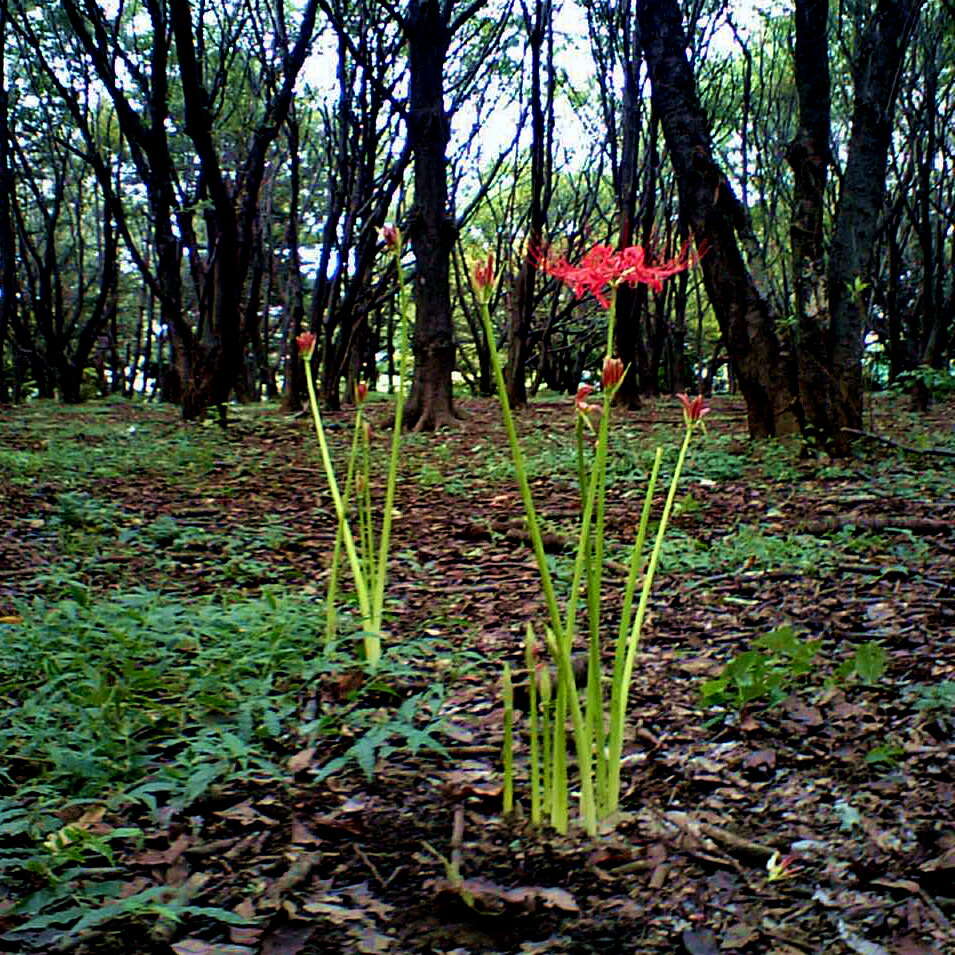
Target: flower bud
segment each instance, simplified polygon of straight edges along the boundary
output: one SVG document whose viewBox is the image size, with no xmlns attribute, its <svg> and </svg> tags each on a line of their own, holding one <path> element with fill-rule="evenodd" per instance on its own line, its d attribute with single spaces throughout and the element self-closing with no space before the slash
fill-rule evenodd
<svg viewBox="0 0 955 955">
<path fill-rule="evenodd" d="M 585 415 L 590 412 L 595 412 L 599 413 L 601 409 L 599 405 L 591 404 L 586 400 L 593 391 L 593 386 L 586 384 L 581 384 L 578 390 L 574 400 L 576 411 Z"/>
<path fill-rule="evenodd" d="M 472 279 L 475 290 L 479 293 L 483 293 L 487 294 L 493 286 L 495 281 L 494 268 L 494 257 L 493 253 L 488 253 L 486 262 L 477 262 L 473 267 Z"/>
<path fill-rule="evenodd" d="M 368 387 L 367 383 L 363 381 L 359 381 L 355 386 L 355 397 L 357 405 L 362 405 L 366 400 L 368 392 Z"/>
<path fill-rule="evenodd" d="M 704 395 L 700 395 L 690 398 L 686 393 L 680 393 L 676 396 L 681 402 L 685 424 L 688 429 L 701 422 L 703 417 L 711 410 L 705 403 Z"/>
<path fill-rule="evenodd" d="M 613 358 L 608 356 L 604 359 L 602 371 L 602 386 L 605 391 L 613 388 L 619 384 L 623 377 L 624 373 L 624 364 L 620 358 Z"/>
<path fill-rule="evenodd" d="M 296 341 L 300 356 L 306 360 L 310 359 L 314 351 L 316 343 L 316 335 L 312 332 L 304 332 L 296 337 Z"/>
</svg>

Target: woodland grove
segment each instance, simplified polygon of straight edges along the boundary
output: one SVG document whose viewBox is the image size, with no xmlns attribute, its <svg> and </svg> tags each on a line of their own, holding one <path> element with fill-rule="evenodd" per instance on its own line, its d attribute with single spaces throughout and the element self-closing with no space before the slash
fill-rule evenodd
<svg viewBox="0 0 955 955">
<path fill-rule="evenodd" d="M 642 395 L 729 389 L 743 395 L 751 436 L 801 434 L 839 455 L 862 426 L 864 390 L 900 382 L 924 404 L 949 383 L 953 355 L 955 224 L 955 22 L 951 0 L 796 0 L 786 3 L 572 0 L 2 0 L 0 15 L 0 402 L 55 396 L 73 404 L 99 393 L 143 394 L 179 404 L 187 421 L 237 400 L 280 399 L 288 410 L 302 407 L 304 374 L 291 343 L 305 330 L 317 334 L 315 367 L 323 404 L 334 410 L 361 379 L 384 391 L 396 380 L 395 263 L 382 253 L 379 228 L 395 222 L 405 236 L 413 305 L 413 376 L 405 423 L 429 431 L 456 418 L 455 394 L 491 394 L 490 348 L 501 349 L 511 403 L 519 407 L 543 388 L 571 394 L 602 351 L 603 310 L 574 296 L 534 266 L 543 248 L 578 260 L 594 243 L 642 247 L 660 262 L 693 248 L 699 265 L 657 290 L 621 288 L 614 350 L 629 368 L 617 401 L 636 408 Z M 500 269 L 491 309 L 496 340 L 488 342 L 468 280 L 472 263 L 491 252 Z"/>
</svg>

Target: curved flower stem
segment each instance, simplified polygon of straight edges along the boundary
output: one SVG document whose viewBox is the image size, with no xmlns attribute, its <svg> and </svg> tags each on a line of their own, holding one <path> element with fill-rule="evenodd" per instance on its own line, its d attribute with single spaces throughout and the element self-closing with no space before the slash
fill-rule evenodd
<svg viewBox="0 0 955 955">
<path fill-rule="evenodd" d="M 336 515 L 342 530 L 345 547 L 357 592 L 361 617 L 366 628 L 370 622 L 370 607 L 368 590 L 362 572 L 361 564 L 347 516 L 343 499 L 340 492 L 332 463 L 319 409 L 310 362 L 305 361 L 306 381 L 312 414 L 328 485 L 333 499 Z"/>
<path fill-rule="evenodd" d="M 330 651 L 337 632 L 337 610 L 336 605 L 339 573 L 343 540 L 343 525 L 338 521 L 326 595 L 326 625 L 324 650 L 326 654 Z M 344 509 L 347 514 L 350 498 L 353 486 L 359 441 L 360 417 L 356 414 L 343 499 Z"/>
<path fill-rule="evenodd" d="M 540 576 L 544 599 L 553 632 L 559 634 L 563 629 L 561 617 L 543 543 L 538 519 L 527 475 L 526 468 L 507 392 L 500 360 L 497 351 L 487 303 L 482 301 L 479 308 L 486 337 L 503 419 L 509 443 L 528 528 Z"/>
</svg>

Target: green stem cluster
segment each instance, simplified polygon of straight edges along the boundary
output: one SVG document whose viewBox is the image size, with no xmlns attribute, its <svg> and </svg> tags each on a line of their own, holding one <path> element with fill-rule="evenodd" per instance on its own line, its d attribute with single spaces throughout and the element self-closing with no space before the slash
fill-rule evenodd
<svg viewBox="0 0 955 955">
<path fill-rule="evenodd" d="M 568 831 L 568 786 L 565 731 L 569 716 L 579 777 L 581 825 L 590 834 L 596 834 L 598 822 L 610 819 L 619 807 L 621 765 L 628 695 L 652 585 L 694 425 L 688 423 L 648 563 L 643 556 L 663 450 L 658 447 L 646 490 L 639 527 L 631 551 L 619 629 L 614 649 L 609 696 L 606 700 L 602 658 L 601 597 L 606 505 L 606 477 L 612 403 L 617 385 L 604 390 L 595 448 L 588 471 L 584 439 L 593 428 L 579 410 L 577 428 L 577 460 L 581 494 L 580 530 L 569 593 L 562 616 L 557 600 L 551 571 L 545 556 L 539 521 L 493 335 L 487 302 L 481 299 L 481 315 L 490 348 L 491 362 L 533 549 L 535 554 L 547 616 L 544 637 L 556 670 L 556 693 L 539 678 L 533 629 L 529 624 L 525 647 L 530 697 L 529 709 L 531 820 L 538 825 L 546 815 L 557 832 Z M 587 675 L 582 699 L 575 680 L 573 657 L 581 590 L 587 617 Z M 612 347 L 615 316 L 615 296 L 608 313 L 608 358 Z M 505 754 L 505 776 L 513 774 L 512 756 Z M 633 607 L 638 581 L 642 585 L 635 613 Z"/>
<path fill-rule="evenodd" d="M 325 434 L 309 357 L 305 362 L 306 380 L 311 410 L 327 483 L 333 499 L 337 520 L 337 530 L 326 596 L 325 648 L 329 651 L 337 633 L 337 602 L 341 554 L 344 549 L 356 590 L 362 627 L 364 656 L 369 666 L 376 667 L 381 657 L 385 589 L 403 423 L 408 350 L 407 333 L 407 294 L 401 262 L 402 249 L 400 235 L 391 247 L 395 260 L 398 278 L 399 338 L 399 379 L 380 531 L 377 542 L 375 537 L 371 483 L 370 426 L 361 403 L 356 412 L 354 429 L 343 491 L 340 490 Z M 349 516 L 354 495 L 357 513 L 357 536 L 353 531 Z"/>
</svg>

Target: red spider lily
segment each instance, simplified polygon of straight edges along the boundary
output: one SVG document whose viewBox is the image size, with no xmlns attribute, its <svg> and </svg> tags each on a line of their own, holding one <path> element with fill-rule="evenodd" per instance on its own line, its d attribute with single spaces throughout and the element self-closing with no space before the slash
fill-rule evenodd
<svg viewBox="0 0 955 955">
<path fill-rule="evenodd" d="M 479 262 L 473 266 L 472 278 L 475 289 L 480 292 L 490 289 L 493 285 L 495 280 L 494 267 L 494 254 L 489 252 L 485 263 Z"/>
<path fill-rule="evenodd" d="M 356 403 L 360 405 L 363 404 L 367 397 L 368 391 L 368 385 L 363 381 L 359 381 L 355 387 L 355 391 Z"/>
<path fill-rule="evenodd" d="M 304 332 L 296 337 L 296 341 L 300 356 L 306 360 L 310 359 L 314 351 L 316 343 L 316 335 L 312 332 Z"/>
<path fill-rule="evenodd" d="M 593 391 L 593 386 L 586 384 L 579 385 L 574 401 L 576 410 L 580 413 L 585 415 L 591 412 L 595 412 L 599 413 L 601 410 L 600 406 L 587 402 L 587 399 Z"/>
<path fill-rule="evenodd" d="M 539 250 L 532 253 L 539 268 L 568 285 L 577 297 L 581 297 L 589 291 L 605 309 L 611 304 L 607 292 L 623 282 L 630 285 L 647 284 L 655 291 L 660 291 L 664 280 L 695 265 L 699 257 L 691 256 L 688 245 L 674 259 L 656 264 L 648 264 L 646 250 L 637 244 L 617 251 L 610 245 L 596 244 L 585 254 L 578 265 L 572 265 L 563 257 L 551 261 L 545 252 Z"/>
<path fill-rule="evenodd" d="M 608 390 L 614 387 L 622 380 L 624 373 L 624 365 L 621 359 L 608 356 L 604 358 L 602 373 L 602 386 L 604 390 Z"/>
<path fill-rule="evenodd" d="M 687 427 L 690 427 L 701 421 L 704 416 L 711 411 L 709 406 L 705 405 L 705 400 L 703 395 L 698 395 L 691 399 L 686 393 L 679 393 L 676 397 L 680 400 L 683 409 L 684 420 Z"/>
<path fill-rule="evenodd" d="M 396 225 L 392 224 L 386 224 L 379 229 L 379 234 L 385 245 L 389 249 L 394 249 L 400 245 L 401 235 L 400 231 Z"/>
</svg>

